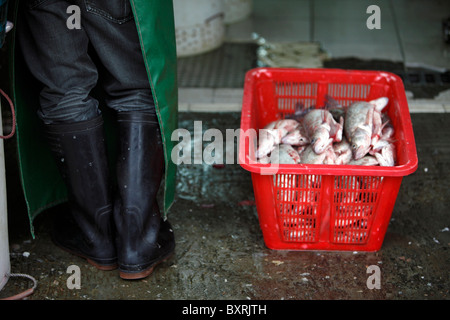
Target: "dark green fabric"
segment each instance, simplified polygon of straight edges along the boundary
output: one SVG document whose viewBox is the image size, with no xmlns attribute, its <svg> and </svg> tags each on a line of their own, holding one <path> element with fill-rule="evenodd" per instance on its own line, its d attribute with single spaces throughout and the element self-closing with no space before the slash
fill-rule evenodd
<svg viewBox="0 0 450 320">
<path fill-rule="evenodd" d="M 15 33 L 18 26 L 15 18 L 16 27 L 12 30 L 10 49 L 10 76 L 13 95 L 16 111 L 18 154 L 23 190 L 30 220 L 31 232 L 34 237 L 33 221 L 42 211 L 61 203 L 67 201 L 67 191 L 45 140 L 42 136 L 41 123 L 36 113 L 38 107 L 40 86 L 26 68 L 20 51 L 15 45 Z M 170 157 L 173 146 L 171 135 L 178 125 L 177 64 L 173 10 L 172 0 L 130 0 L 135 18 L 150 85 L 153 93 L 161 129 L 165 152 L 164 202 L 162 210 L 165 218 L 174 200 L 176 172 L 176 165 L 172 162 Z M 115 142 L 114 116 L 110 110 L 102 110 L 104 117 L 109 150 L 114 154 Z M 14 8 L 14 15 L 17 19 L 18 9 L 18 0 L 10 2 L 10 8 Z M 112 168 L 114 157 L 110 156 Z"/>
<path fill-rule="evenodd" d="M 159 119 L 162 132 L 162 136 L 165 147 L 165 179 L 164 206 L 163 211 L 166 214 L 173 202 L 175 193 L 176 167 L 175 163 L 171 159 L 171 152 L 174 146 L 171 136 L 178 124 L 178 116 L 177 63 L 173 4 L 171 0 L 130 0 L 132 6 L 146 64 L 147 72 L 155 100 L 156 108 Z"/>
</svg>

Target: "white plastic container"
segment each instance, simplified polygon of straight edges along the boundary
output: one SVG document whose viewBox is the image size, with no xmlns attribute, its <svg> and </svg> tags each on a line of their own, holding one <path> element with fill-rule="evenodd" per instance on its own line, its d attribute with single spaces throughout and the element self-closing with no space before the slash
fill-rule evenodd
<svg viewBox="0 0 450 320">
<path fill-rule="evenodd" d="M 241 21 L 249 17 L 251 13 L 253 8 L 253 4 L 252 0 L 224 0 L 225 20 L 225 24 L 230 24 Z"/>
<path fill-rule="evenodd" d="M 4 150 L 3 141 L 4 140 L 0 139 L 0 290 L 4 287 L 8 280 L 7 276 L 10 272 L 9 245 L 8 234 L 7 211 L 6 185 L 5 164 L 5 157 Z M 2 123 L 1 106 L 0 109 L 0 133 L 3 133 Z"/>
<path fill-rule="evenodd" d="M 188 56 L 207 52 L 220 47 L 223 43 L 225 36 L 224 9 L 223 0 L 173 0 L 174 7 L 175 29 L 176 34 L 177 52 L 178 57 Z"/>
</svg>

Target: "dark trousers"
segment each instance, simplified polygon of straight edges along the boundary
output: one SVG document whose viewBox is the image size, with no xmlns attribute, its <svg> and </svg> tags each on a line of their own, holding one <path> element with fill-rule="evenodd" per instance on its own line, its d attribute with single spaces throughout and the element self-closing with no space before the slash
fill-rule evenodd
<svg viewBox="0 0 450 320">
<path fill-rule="evenodd" d="M 100 113 L 98 101 L 90 95 L 92 90 L 97 84 L 102 86 L 106 95 L 105 102 L 106 106 L 117 111 L 154 111 L 154 104 L 132 11 L 128 0 L 21 0 L 18 24 L 18 36 L 25 60 L 32 73 L 43 85 L 40 95 L 40 107 L 38 114 L 45 124 L 62 123 L 70 123 L 92 119 Z M 79 22 L 73 7 L 80 9 Z M 74 28 L 76 22 L 80 24 L 80 29 Z"/>
</svg>

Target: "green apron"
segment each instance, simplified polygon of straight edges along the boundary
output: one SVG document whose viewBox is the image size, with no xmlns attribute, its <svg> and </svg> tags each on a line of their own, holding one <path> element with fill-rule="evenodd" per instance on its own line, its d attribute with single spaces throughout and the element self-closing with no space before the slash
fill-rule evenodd
<svg viewBox="0 0 450 320">
<path fill-rule="evenodd" d="M 165 173 L 163 185 L 163 204 L 162 213 L 165 218 L 174 200 L 176 173 L 176 165 L 170 158 L 174 143 L 171 139 L 172 132 L 177 128 L 178 122 L 177 63 L 173 8 L 172 0 L 130 0 L 139 36 L 149 81 L 154 98 L 164 146 L 165 162 Z M 56 205 L 67 201 L 67 191 L 46 142 L 42 137 L 41 123 L 36 114 L 38 107 L 39 86 L 26 68 L 20 52 L 15 47 L 14 35 L 16 27 L 11 34 L 12 40 L 10 54 L 10 75 L 13 95 L 16 111 L 18 158 L 23 190 L 30 220 L 31 233 L 34 238 L 33 221 L 39 213 Z M 113 127 L 112 116 L 108 114 L 108 110 L 103 110 L 106 131 L 109 148 L 114 151 L 115 131 Z M 17 17 L 18 0 L 9 4 L 14 11 L 14 16 Z"/>
</svg>

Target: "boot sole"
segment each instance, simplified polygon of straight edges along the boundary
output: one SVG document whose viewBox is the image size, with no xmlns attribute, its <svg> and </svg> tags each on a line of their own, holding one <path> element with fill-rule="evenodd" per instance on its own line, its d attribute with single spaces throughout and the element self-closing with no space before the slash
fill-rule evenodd
<svg viewBox="0 0 450 320">
<path fill-rule="evenodd" d="M 175 254 L 172 250 L 167 256 L 156 262 L 148 268 L 147 269 L 140 272 L 137 272 L 133 273 L 120 270 L 119 275 L 122 279 L 127 280 L 136 280 L 145 278 L 152 274 L 156 266 L 170 259 Z"/>
<path fill-rule="evenodd" d="M 118 268 L 118 264 L 108 265 L 103 265 L 99 264 L 92 260 L 91 259 L 80 256 L 81 257 L 86 259 L 88 263 L 92 265 L 98 269 L 98 270 L 105 271 L 112 271 L 117 269 Z"/>
</svg>

